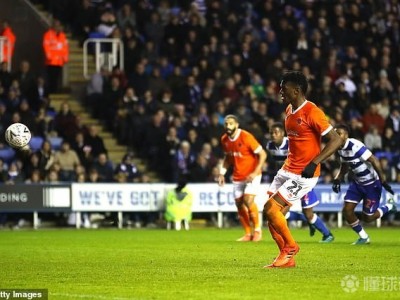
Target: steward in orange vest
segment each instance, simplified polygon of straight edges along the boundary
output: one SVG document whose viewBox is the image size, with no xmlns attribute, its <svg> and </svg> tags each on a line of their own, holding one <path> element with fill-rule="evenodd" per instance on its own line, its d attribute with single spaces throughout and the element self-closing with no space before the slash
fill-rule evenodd
<svg viewBox="0 0 400 300">
<path fill-rule="evenodd" d="M 43 47 L 45 55 L 45 62 L 47 73 L 47 80 L 50 93 L 58 93 L 61 85 L 62 79 L 62 69 L 64 65 L 68 62 L 69 54 L 69 50 L 68 41 L 66 36 L 63 30 L 62 24 L 58 20 L 54 20 L 53 26 L 47 31 L 45 33 L 43 37 Z"/>
<path fill-rule="evenodd" d="M 9 40 L 3 44 L 2 57 L 2 61 L 5 62 L 9 62 L 9 58 L 12 58 L 14 52 L 14 48 L 16 39 L 16 37 L 11 28 L 9 25 L 8 21 L 3 21 L 2 27 L 2 31 L 0 34 L 0 36 L 5 37 Z"/>
<path fill-rule="evenodd" d="M 44 35 L 43 40 L 43 46 L 45 54 L 46 61 L 45 62 L 46 65 L 55 66 L 62 66 L 68 62 L 69 54 L 69 50 L 68 41 L 64 32 L 61 24 L 59 21 L 55 21 L 54 26 L 49 29 Z"/>
</svg>

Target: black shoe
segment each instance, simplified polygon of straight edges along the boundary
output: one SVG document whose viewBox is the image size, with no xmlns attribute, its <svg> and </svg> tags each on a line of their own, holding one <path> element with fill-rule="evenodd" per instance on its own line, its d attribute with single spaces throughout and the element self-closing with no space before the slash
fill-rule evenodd
<svg viewBox="0 0 400 300">
<path fill-rule="evenodd" d="M 309 232 L 311 237 L 313 237 L 315 235 L 316 229 L 314 225 L 310 224 L 309 225 Z"/>
</svg>

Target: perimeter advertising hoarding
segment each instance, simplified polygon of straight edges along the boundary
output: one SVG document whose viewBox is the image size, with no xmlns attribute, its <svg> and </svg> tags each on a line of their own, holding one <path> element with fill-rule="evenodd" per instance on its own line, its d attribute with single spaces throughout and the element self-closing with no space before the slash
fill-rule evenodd
<svg viewBox="0 0 400 300">
<path fill-rule="evenodd" d="M 17 184 L 13 185 L 1 185 L 0 192 L 0 212 L 11 212 L 54 211 L 68 211 L 71 207 L 71 198 L 70 185 L 45 185 L 23 184 Z"/>
<path fill-rule="evenodd" d="M 175 187 L 175 185 L 159 183 L 160 184 L 72 184 L 72 211 L 100 211 L 159 211 L 164 209 L 164 199 L 168 190 Z M 193 194 L 193 201 L 192 212 L 236 212 L 236 208 L 233 193 L 233 187 L 231 183 L 219 188 L 215 182 L 208 184 L 189 184 L 188 186 Z M 314 211 L 329 212 L 336 212 L 341 211 L 343 203 L 343 199 L 348 186 L 343 184 L 342 189 L 342 193 L 337 194 L 333 192 L 330 185 L 319 185 L 314 189 L 320 202 Z M 263 183 L 255 200 L 261 211 L 267 198 L 266 193 L 268 185 Z M 398 204 L 399 202 L 397 195 L 400 191 L 400 185 L 393 185 L 393 188 L 396 193 L 395 198 Z M 301 211 L 301 204 L 298 200 L 291 210 Z M 382 197 L 383 202 L 387 199 L 388 194 L 384 191 Z M 357 210 L 360 210 L 361 206 L 357 206 Z"/>
</svg>

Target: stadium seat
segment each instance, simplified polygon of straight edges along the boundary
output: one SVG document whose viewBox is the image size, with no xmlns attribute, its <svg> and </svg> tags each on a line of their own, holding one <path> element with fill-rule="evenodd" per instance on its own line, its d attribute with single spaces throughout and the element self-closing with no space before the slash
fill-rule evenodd
<svg viewBox="0 0 400 300">
<path fill-rule="evenodd" d="M 6 147 L 2 149 L 0 149 L 0 157 L 4 162 L 8 164 L 9 163 L 14 159 L 15 155 L 15 150 L 10 147 Z"/>
<path fill-rule="evenodd" d="M 43 137 L 37 136 L 33 136 L 30 141 L 29 144 L 30 147 L 32 151 L 36 151 L 40 149 L 41 149 L 42 145 L 44 140 Z"/>
<path fill-rule="evenodd" d="M 59 150 L 61 149 L 61 145 L 63 141 L 64 140 L 60 137 L 51 137 L 47 139 L 49 140 L 47 141 L 49 141 L 51 145 L 53 150 Z"/>
</svg>

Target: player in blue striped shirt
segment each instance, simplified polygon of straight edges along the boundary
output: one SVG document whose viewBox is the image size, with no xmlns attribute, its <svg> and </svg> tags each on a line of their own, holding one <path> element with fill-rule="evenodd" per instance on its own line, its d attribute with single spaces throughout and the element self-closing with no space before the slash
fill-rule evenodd
<svg viewBox="0 0 400 300">
<path fill-rule="evenodd" d="M 321 219 L 314 213 L 313 208 L 320 203 L 318 199 L 313 189 L 312 190 L 301 199 L 302 209 L 303 213 L 299 213 L 294 211 L 288 211 L 285 217 L 289 220 L 299 220 L 307 222 L 310 228 L 310 234 L 312 237 L 317 229 L 323 236 L 321 242 L 322 243 L 329 243 L 333 241 L 334 237 Z M 282 123 L 274 123 L 271 127 L 271 140 L 266 144 L 266 149 L 272 159 L 269 163 L 270 164 L 269 169 L 276 173 L 282 166 L 288 155 L 289 144 L 288 139 L 285 135 L 285 130 Z"/>
<path fill-rule="evenodd" d="M 334 192 L 340 193 L 340 184 L 343 180 L 345 175 L 351 170 L 351 180 L 349 180 L 349 187 L 344 198 L 343 214 L 346 220 L 355 232 L 359 235 L 359 239 L 352 244 L 355 245 L 370 244 L 370 238 L 361 225 L 354 211 L 358 204 L 363 201 L 362 217 L 364 221 L 371 222 L 381 217 L 390 211 L 396 211 L 396 207 L 393 198 L 388 199 L 385 205 L 379 207 L 382 191 L 382 187 L 392 195 L 395 193 L 387 182 L 379 161 L 363 143 L 353 138 L 349 138 L 349 128 L 345 125 L 337 125 L 335 129 L 343 141 L 343 145 L 338 151 L 341 162 L 340 172 L 335 176 L 332 188 Z"/>
</svg>

